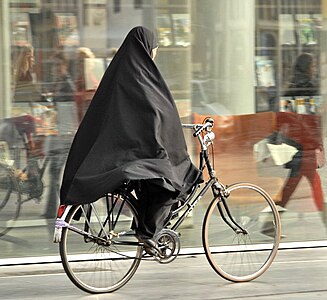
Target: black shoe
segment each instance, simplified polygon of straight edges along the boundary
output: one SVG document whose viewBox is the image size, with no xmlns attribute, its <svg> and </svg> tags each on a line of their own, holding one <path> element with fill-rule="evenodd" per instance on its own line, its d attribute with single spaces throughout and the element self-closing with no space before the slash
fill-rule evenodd
<svg viewBox="0 0 327 300">
<path fill-rule="evenodd" d="M 143 244 L 144 249 L 146 253 L 152 256 L 160 256 L 161 254 L 161 252 L 159 248 L 158 247 L 157 243 L 152 239 L 145 239 L 139 238 L 140 242 L 144 243 Z"/>
</svg>

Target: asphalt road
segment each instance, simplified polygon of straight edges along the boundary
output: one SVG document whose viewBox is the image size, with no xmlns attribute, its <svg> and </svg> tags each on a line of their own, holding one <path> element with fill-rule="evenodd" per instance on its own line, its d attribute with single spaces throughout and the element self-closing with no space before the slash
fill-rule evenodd
<svg viewBox="0 0 327 300">
<path fill-rule="evenodd" d="M 307 299 L 311 300 L 318 299 L 327 299 L 327 247 L 285 250 L 280 250 L 275 261 L 269 270 L 259 278 L 251 282 L 245 283 L 231 283 L 221 278 L 212 270 L 203 254 L 189 254 L 180 256 L 170 264 L 162 265 L 152 261 L 146 261 L 142 262 L 134 277 L 121 289 L 111 294 L 93 295 L 82 292 L 71 283 L 63 271 L 61 265 L 57 263 L 49 264 L 37 264 L 0 267 L 0 299 L 5 300 L 13 299 L 17 300 L 42 299 L 105 299 L 126 300 L 131 299 L 135 300 L 160 299 L 204 299 L 208 300 L 215 299 L 279 299 Z"/>
</svg>

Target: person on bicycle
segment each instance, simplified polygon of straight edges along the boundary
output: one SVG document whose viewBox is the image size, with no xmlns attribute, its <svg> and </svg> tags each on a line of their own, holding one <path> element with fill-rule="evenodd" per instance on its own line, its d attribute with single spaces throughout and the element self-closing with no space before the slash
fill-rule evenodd
<svg viewBox="0 0 327 300">
<path fill-rule="evenodd" d="M 154 33 L 145 27 L 139 26 L 132 29 L 128 34 L 108 67 L 74 138 L 66 164 L 61 189 L 61 204 L 85 204 L 95 201 L 107 193 L 113 192 L 127 182 L 132 183 L 139 201 L 139 222 L 137 230 L 138 238 L 143 241 L 146 251 L 156 246 L 152 238 L 163 228 L 165 222 L 169 216 L 171 205 L 177 202 L 177 197 L 188 193 L 194 183 L 201 179 L 201 172 L 193 165 L 188 154 L 179 116 L 174 100 L 163 78 L 154 62 L 154 58 L 158 47 Z"/>
</svg>

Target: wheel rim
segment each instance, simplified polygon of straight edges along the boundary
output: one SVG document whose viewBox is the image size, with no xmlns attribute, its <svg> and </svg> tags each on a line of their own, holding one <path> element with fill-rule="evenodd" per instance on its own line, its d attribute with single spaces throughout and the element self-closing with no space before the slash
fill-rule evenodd
<svg viewBox="0 0 327 300">
<path fill-rule="evenodd" d="M 211 265 L 217 273 L 226 279 L 237 282 L 248 281 L 256 278 L 266 271 L 272 262 L 277 252 L 280 238 L 280 221 L 274 205 L 271 199 L 262 189 L 250 184 L 237 184 L 229 187 L 228 191 L 230 195 L 227 200 L 229 209 L 235 219 L 248 233 L 236 233 L 229 227 L 225 223 L 221 218 L 217 206 L 217 201 L 212 202 L 209 207 L 204 221 L 203 232 L 203 241 L 206 254 Z M 265 225 L 270 231 L 271 237 L 264 234 Z"/>
<path fill-rule="evenodd" d="M 21 206 L 20 197 L 20 193 L 16 191 L 13 191 L 13 184 L 10 176 L 8 170 L 0 169 L 0 182 L 1 180 L 0 189 L 0 236 L 4 235 L 11 229 L 15 226 L 18 217 L 20 212 L 20 204 Z"/>
<path fill-rule="evenodd" d="M 121 210 L 120 216 L 117 220 L 117 223 L 114 229 L 114 234 L 126 232 L 126 234 L 119 237 L 114 237 L 111 243 L 96 243 L 87 238 L 85 242 L 84 237 L 66 228 L 63 231 L 63 238 L 60 247 L 60 251 L 64 267 L 67 274 L 74 284 L 83 290 L 93 293 L 101 293 L 114 291 L 126 284 L 135 272 L 139 264 L 142 253 L 142 246 L 133 245 L 135 246 L 114 244 L 115 241 L 122 242 L 122 241 L 137 242 L 135 235 L 131 232 L 131 227 L 136 217 L 136 214 L 132 207 L 125 201 L 118 200 L 114 209 L 114 218 L 118 216 L 118 211 Z M 108 233 L 108 223 L 104 222 L 107 215 L 107 209 L 105 206 L 105 200 L 101 199 L 94 204 L 99 218 L 103 221 Z M 72 219 L 79 209 L 77 207 L 72 214 L 68 216 L 68 220 L 71 224 L 83 230 L 85 229 L 84 215 L 83 213 L 79 221 Z M 95 216 L 92 212 L 90 227 L 94 234 L 100 232 L 100 226 L 97 222 Z M 101 235 L 104 239 L 105 234 L 101 233 Z"/>
</svg>

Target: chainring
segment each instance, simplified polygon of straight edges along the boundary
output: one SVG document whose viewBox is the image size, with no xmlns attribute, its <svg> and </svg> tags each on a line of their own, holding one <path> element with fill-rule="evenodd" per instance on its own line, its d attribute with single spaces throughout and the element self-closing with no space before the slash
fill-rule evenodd
<svg viewBox="0 0 327 300">
<path fill-rule="evenodd" d="M 178 254 L 179 254 L 180 248 L 180 241 L 179 236 L 175 231 L 168 229 L 162 229 L 157 235 L 155 239 L 162 254 L 155 259 L 157 259 L 159 263 L 166 264 L 171 262 L 176 259 Z"/>
</svg>

